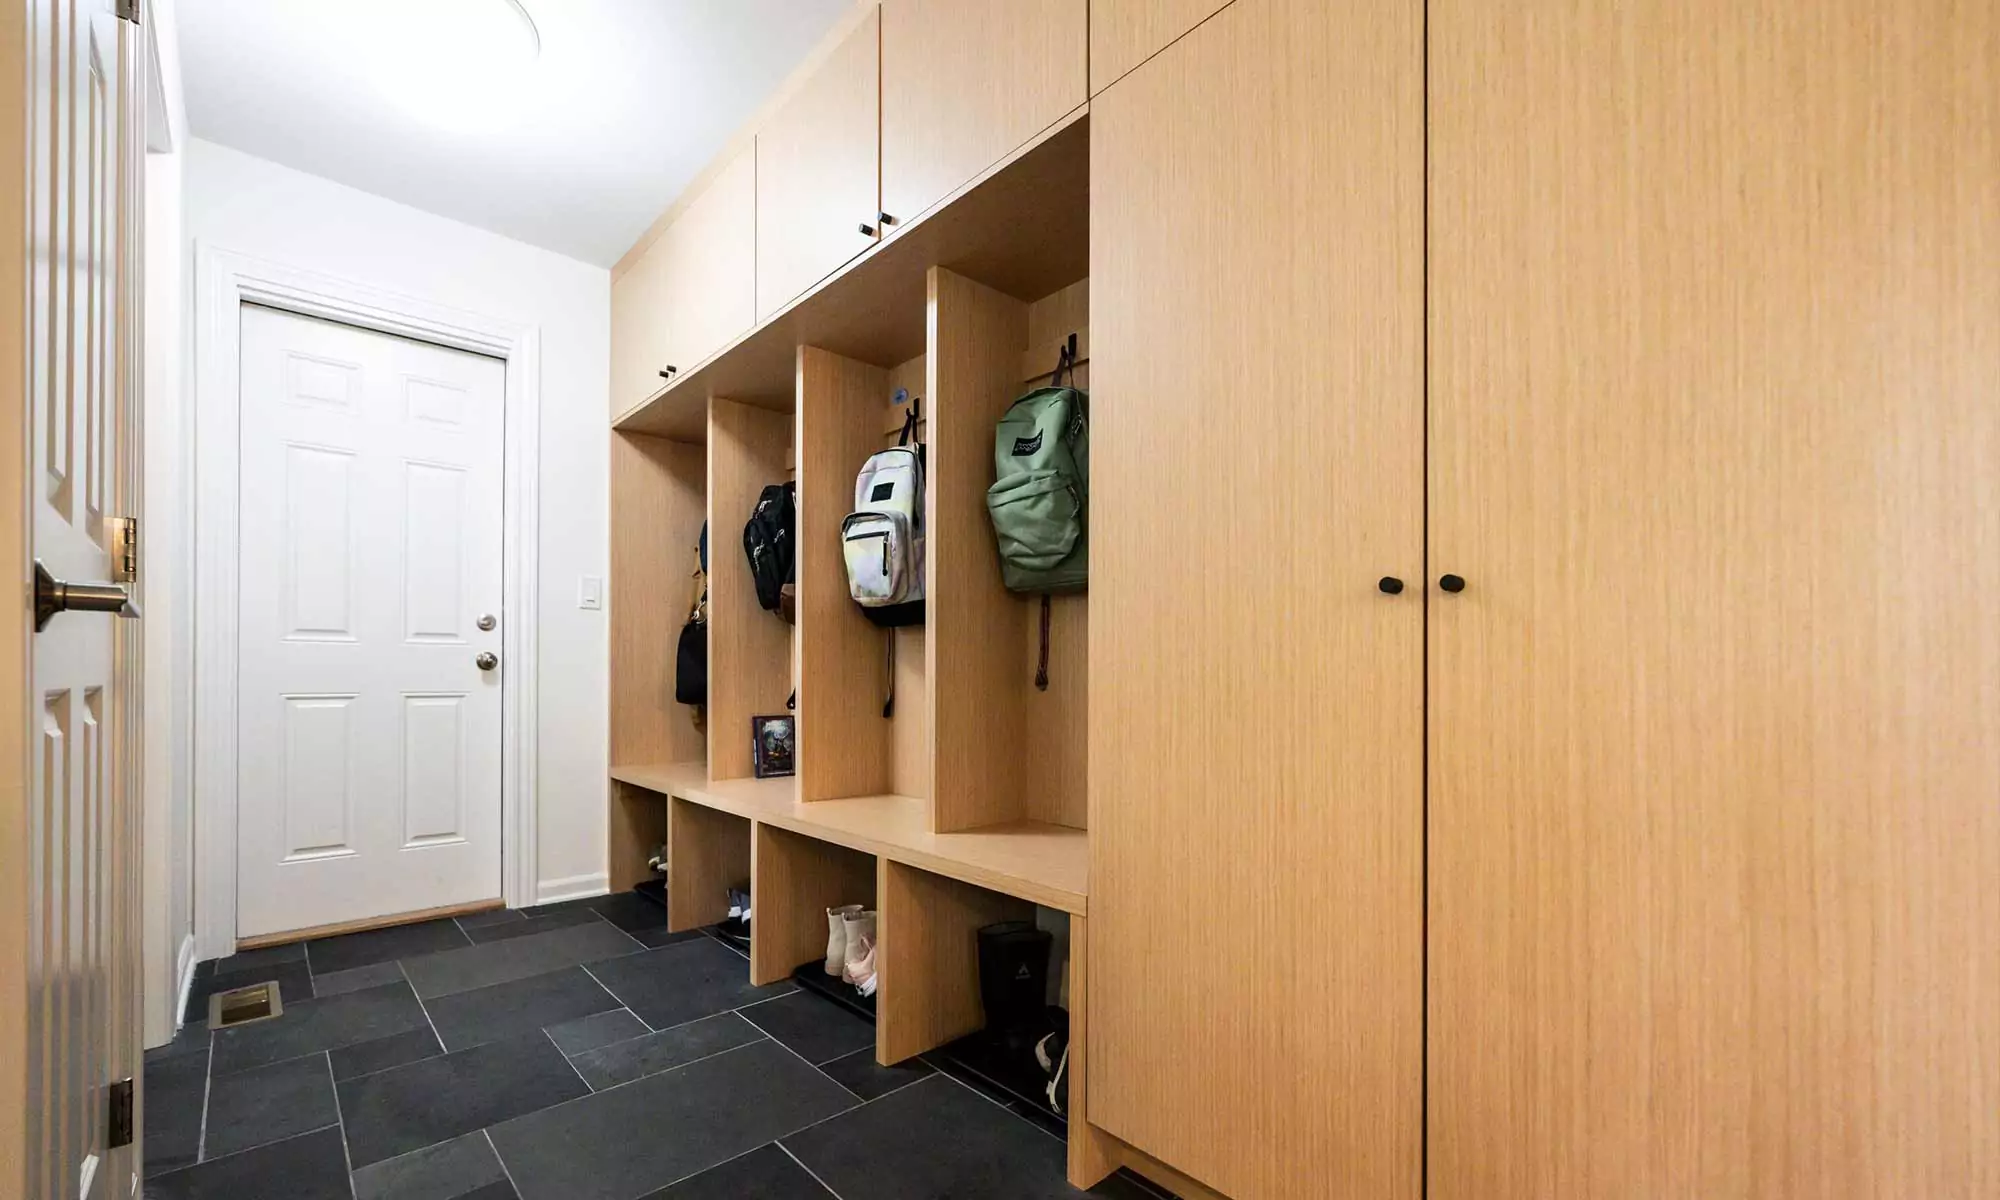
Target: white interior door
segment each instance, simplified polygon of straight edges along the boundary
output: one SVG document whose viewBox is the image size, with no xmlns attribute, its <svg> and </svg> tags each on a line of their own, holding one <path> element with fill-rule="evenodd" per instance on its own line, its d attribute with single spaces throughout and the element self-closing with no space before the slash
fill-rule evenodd
<svg viewBox="0 0 2000 1200">
<path fill-rule="evenodd" d="M 137 1062 L 136 788 L 133 781 L 135 624 L 112 615 L 123 598 L 107 585 L 95 599 L 70 593 L 67 606 L 101 611 L 51 611 L 33 639 L 27 722 L 30 791 L 21 822 L 29 847 L 24 870 L 0 869 L 26 910 L 26 980 L 26 1011 L 25 1046 L 0 1046 L 26 1093 L 0 1101 L 0 1195 L 92 1200 L 128 1194 L 136 1168 L 127 1140 L 113 1135 L 109 1086 L 134 1075 Z M 108 584 L 113 572 L 111 517 L 133 511 L 137 488 L 135 443 L 137 191 L 137 29 L 115 18 L 110 0 L 29 4 L 27 50 L 32 56 L 28 234 L 31 256 L 26 327 L 29 527 L 32 556 L 51 579 L 67 585 Z M 13 1100 L 24 1101 L 25 1122 L 7 1116 Z"/>
<path fill-rule="evenodd" d="M 295 931 L 501 897 L 501 666 L 481 666 L 501 648 L 504 365 L 499 360 L 255 306 L 243 307 L 241 329 L 239 591 L 238 937 Z"/>
</svg>

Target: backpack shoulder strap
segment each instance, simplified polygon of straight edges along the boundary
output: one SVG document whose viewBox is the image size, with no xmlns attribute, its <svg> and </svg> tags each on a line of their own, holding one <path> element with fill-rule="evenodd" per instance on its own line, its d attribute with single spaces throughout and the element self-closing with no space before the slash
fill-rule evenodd
<svg viewBox="0 0 2000 1200">
<path fill-rule="evenodd" d="M 1070 386 L 1074 386 L 1078 341 L 1076 333 L 1070 333 L 1060 353 L 1057 367 L 1051 377 L 1051 387 L 1064 387 L 1063 378 L 1065 371 L 1070 375 Z"/>
<path fill-rule="evenodd" d="M 699 549 L 697 549 L 695 564 L 691 577 L 691 591 L 690 610 L 688 620 L 691 622 L 704 620 L 704 610 L 707 599 L 706 572 L 702 564 Z"/>
</svg>

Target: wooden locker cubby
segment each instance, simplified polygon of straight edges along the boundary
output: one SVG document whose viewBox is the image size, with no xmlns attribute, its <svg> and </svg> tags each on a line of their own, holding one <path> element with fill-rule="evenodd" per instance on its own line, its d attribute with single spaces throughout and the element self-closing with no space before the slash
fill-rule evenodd
<svg viewBox="0 0 2000 1200">
<path fill-rule="evenodd" d="M 1088 595 L 1057 597 L 1052 606 L 1050 689 L 1039 692 L 1034 683 L 1039 641 L 1040 598 L 1010 593 L 1004 586 L 985 496 L 994 479 L 994 426 L 1015 400 L 1041 379 L 1023 376 L 1048 352 L 1039 376 L 1054 370 L 1053 352 L 1087 319 L 1087 281 L 1080 281 L 1032 304 L 941 268 L 932 268 L 929 279 L 930 512 L 928 670 L 935 685 L 933 703 L 933 828 L 941 834 L 1031 819 L 1084 828 Z"/>
<path fill-rule="evenodd" d="M 893 1064 L 978 1029 L 976 929 L 995 920 L 1030 916 L 1038 903 L 1071 915 L 1072 945 L 1081 945 L 1088 888 L 1085 781 L 1088 596 L 1056 598 L 1048 691 L 1034 688 L 1040 599 L 1004 590 L 987 506 L 996 422 L 1017 397 L 1046 379 L 1071 334 L 1087 348 L 1086 124 L 1072 119 L 716 355 L 623 419 L 614 460 L 614 632 L 614 723 L 643 735 L 613 742 L 614 839 L 668 841 L 670 926 L 683 931 L 720 920 L 727 889 L 749 879 L 754 900 L 749 973 L 754 984 L 774 983 L 824 956 L 827 907 L 858 902 L 878 909 L 877 1060 Z M 898 387 L 919 399 L 928 467 L 925 625 L 884 632 L 850 600 L 839 534 L 863 460 L 897 441 L 906 410 L 891 403 Z M 738 535 L 760 489 L 791 474 L 798 488 L 796 626 L 757 607 Z M 710 700 L 705 738 L 671 700 L 672 647 L 686 613 L 687 554 L 705 512 L 710 524 Z M 752 779 L 748 718 L 778 711 L 797 685 L 797 775 L 784 779 Z M 1072 1177 L 1089 1186 L 1107 1169 L 1085 1120 L 1072 1120 Z M 621 714 L 646 670 L 661 675 L 653 709 Z M 1072 959 L 1073 1044 L 1081 1048 L 1084 967 Z M 882 716 L 889 638 L 896 646 L 894 713 Z M 1071 1114 L 1082 1117 L 1081 1052 L 1073 1064 Z M 653 427 L 693 441 L 677 445 L 632 432 Z M 628 618 L 655 622 L 626 633 Z"/>
<path fill-rule="evenodd" d="M 715 924 L 727 917 L 727 892 L 750 881 L 752 826 L 749 820 L 671 796 L 665 802 L 668 855 L 673 867 L 667 881 L 669 930 L 677 932 Z"/>
<path fill-rule="evenodd" d="M 613 768 L 638 764 L 702 762 L 706 742 L 689 709 L 674 700 L 674 664 L 678 638 L 689 613 L 695 552 L 706 511 L 706 462 L 701 446 L 613 430 L 610 450 L 611 521 L 609 603 L 609 762 Z M 653 877 L 645 862 L 666 834 L 665 818 L 656 801 L 621 785 L 611 788 L 607 841 L 609 886 L 621 890 Z"/>
<path fill-rule="evenodd" d="M 795 420 L 790 414 L 716 397 L 711 400 L 707 449 L 711 548 L 709 579 L 710 593 L 708 755 L 711 779 L 753 778 L 751 718 L 758 715 L 782 715 L 793 684 L 793 626 L 759 605 L 740 534 L 764 486 L 785 482 Z"/>
<path fill-rule="evenodd" d="M 872 910 L 876 905 L 876 858 L 872 855 L 759 822 L 755 826 L 752 856 L 752 912 L 751 981 L 759 986 L 788 979 L 796 967 L 824 959 L 829 934 L 827 908 L 858 903 Z"/>
</svg>

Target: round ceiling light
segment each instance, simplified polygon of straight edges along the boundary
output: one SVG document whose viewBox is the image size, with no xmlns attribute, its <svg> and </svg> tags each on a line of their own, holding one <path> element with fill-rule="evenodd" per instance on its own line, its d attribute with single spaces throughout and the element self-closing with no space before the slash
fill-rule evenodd
<svg viewBox="0 0 2000 1200">
<path fill-rule="evenodd" d="M 469 131 L 499 127 L 517 119 L 533 99 L 533 85 L 541 49 L 540 32 L 521 0 L 349 0 L 330 7 L 344 16 L 342 24 L 352 59 L 379 90 L 420 118 L 452 131 Z"/>
</svg>

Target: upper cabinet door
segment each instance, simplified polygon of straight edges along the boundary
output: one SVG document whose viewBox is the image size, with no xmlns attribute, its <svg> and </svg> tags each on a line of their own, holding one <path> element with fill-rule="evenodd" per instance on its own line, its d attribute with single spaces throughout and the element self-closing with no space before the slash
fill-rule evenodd
<svg viewBox="0 0 2000 1200">
<path fill-rule="evenodd" d="M 612 284 L 611 296 L 611 379 L 610 414 L 614 418 L 635 407 L 666 384 L 660 372 L 669 364 L 666 305 L 668 259 L 667 238 L 663 235 Z"/>
<path fill-rule="evenodd" d="M 879 208 L 880 14 L 872 11 L 792 97 L 760 129 L 756 142 L 757 318 L 768 317 L 872 245 Z"/>
<path fill-rule="evenodd" d="M 882 5 L 882 208 L 899 222 L 915 216 L 1085 102 L 1087 96 L 1088 0 L 886 0 Z"/>
<path fill-rule="evenodd" d="M 1093 95 L 1102 91 L 1125 74 L 1226 6 L 1231 0 L 1090 0 L 1090 89 Z"/>
<path fill-rule="evenodd" d="M 1090 1121 L 1221 1192 L 1245 1200 L 1335 1197 L 1412 1200 L 1420 1193 L 1423 914 L 1423 85 L 1422 4 L 1412 0 L 1240 0 L 1093 100 L 1091 120 L 1092 503 L 1089 661 Z M 1219 405 L 1229 396 L 1256 397 L 1229 467 L 1215 475 Z M 1260 563 L 1254 587 L 1215 587 L 1216 562 Z M 1273 916 L 1243 937 L 1245 904 Z M 1400 595 L 1377 589 L 1384 576 L 1406 582 Z"/>
<path fill-rule="evenodd" d="M 678 217 L 664 236 L 667 258 L 663 306 L 667 323 L 665 348 L 667 361 L 684 372 L 705 360 L 755 324 L 755 154 L 747 146 L 723 167 L 701 194 Z"/>
</svg>

